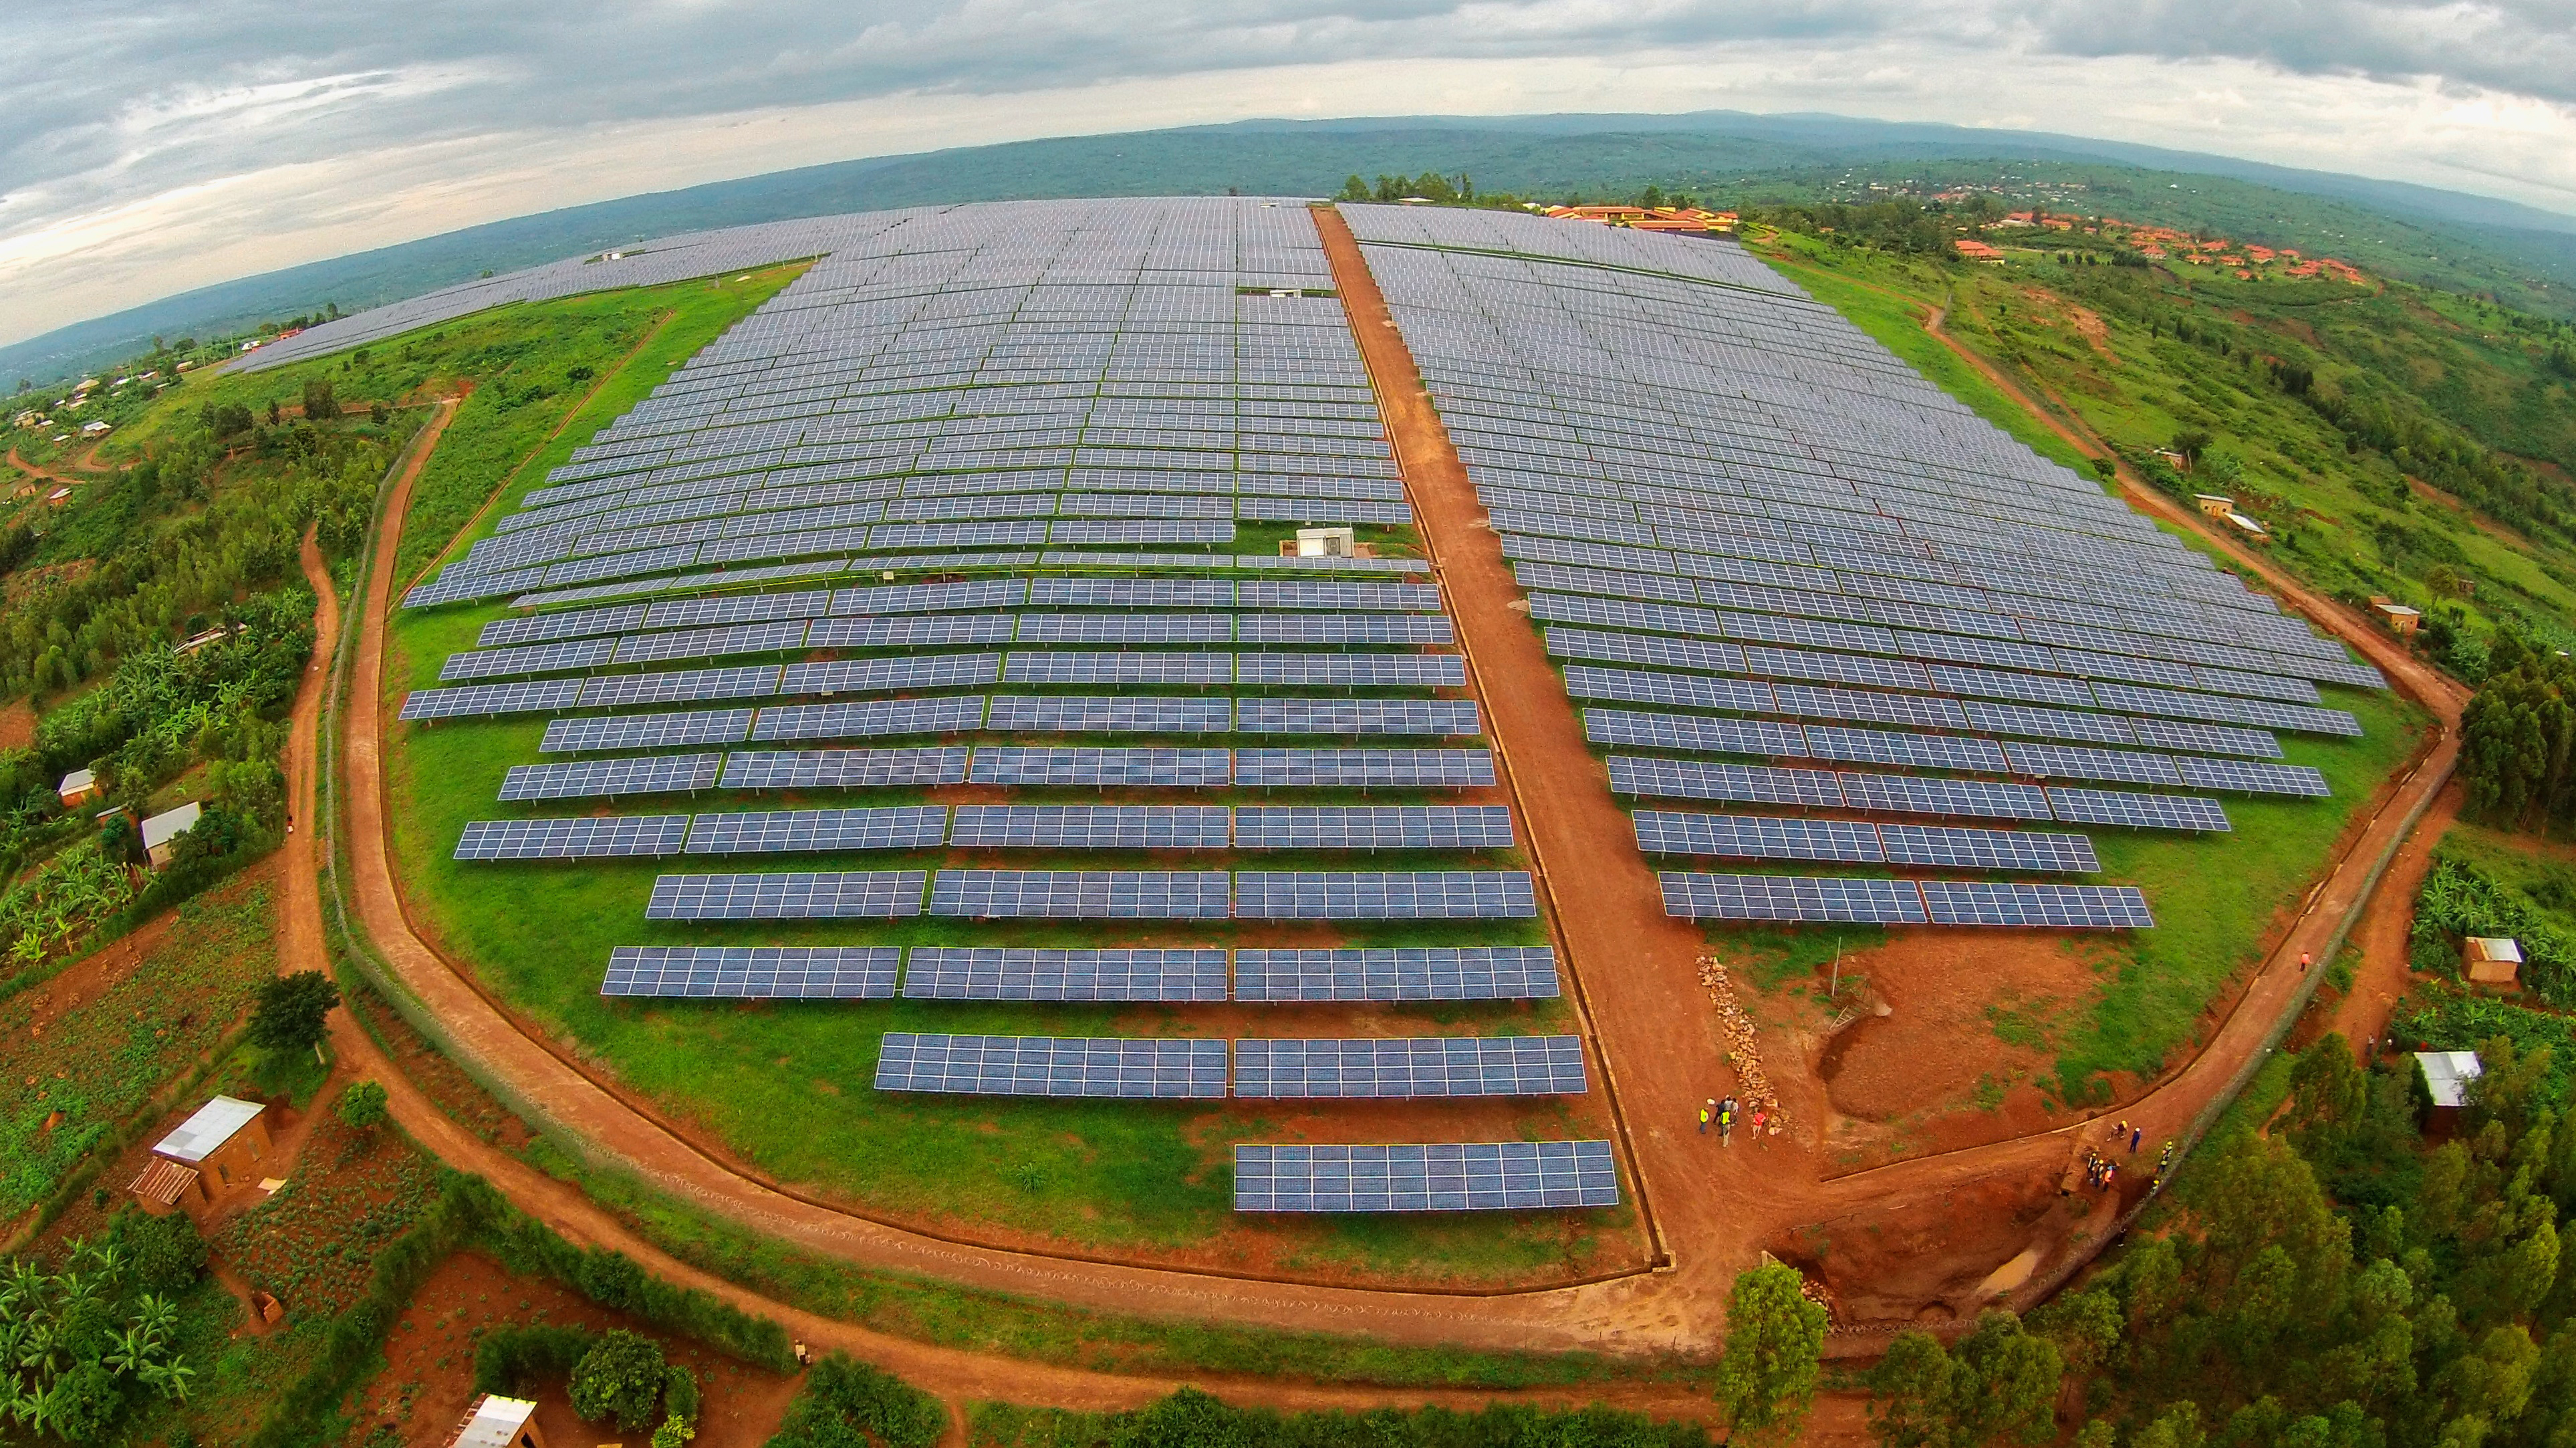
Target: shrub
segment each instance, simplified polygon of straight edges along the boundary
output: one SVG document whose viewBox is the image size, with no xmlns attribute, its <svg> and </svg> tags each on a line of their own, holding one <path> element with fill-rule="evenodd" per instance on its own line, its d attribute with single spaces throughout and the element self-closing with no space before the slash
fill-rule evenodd
<svg viewBox="0 0 2576 1448">
<path fill-rule="evenodd" d="M 193 1221 L 183 1213 L 155 1216 L 131 1208 L 119 1213 L 111 1228 L 111 1239 L 124 1249 L 132 1285 L 140 1291 L 169 1297 L 193 1283 L 207 1266 L 208 1247 Z"/>
<path fill-rule="evenodd" d="M 938 1400 L 873 1367 L 833 1353 L 818 1362 L 767 1448 L 874 1448 L 932 1448 L 948 1430 L 948 1415 Z M 1142 1441 L 1194 1441 L 1150 1438 Z"/>
<path fill-rule="evenodd" d="M 381 1124 L 388 1116 L 387 1094 L 383 1084 L 372 1080 L 362 1080 L 351 1085 L 342 1092 L 335 1106 L 335 1112 L 342 1122 L 356 1129 L 367 1130 Z"/>
<path fill-rule="evenodd" d="M 304 971 L 282 976 L 263 985 L 248 1028 L 248 1041 L 261 1048 L 279 1051 L 310 1050 L 324 1037 L 328 1012 L 339 1004 L 339 992 L 327 975 L 318 971 Z"/>
<path fill-rule="evenodd" d="M 543 1378 L 553 1374 L 569 1374 L 598 1341 L 596 1335 L 578 1326 L 499 1327 L 486 1332 L 475 1352 L 474 1387 L 478 1393 L 523 1394 Z"/>
<path fill-rule="evenodd" d="M 572 1407 L 586 1423 L 614 1415 L 620 1428 L 631 1431 L 650 1423 L 662 1393 L 666 1364 L 659 1343 L 625 1329 L 611 1329 L 574 1366 L 569 1384 Z"/>
<path fill-rule="evenodd" d="M 693 1426 L 698 1419 L 701 1405 L 700 1389 L 695 1373 L 687 1365 L 674 1363 L 667 1368 L 664 1387 L 664 1404 L 666 1412 L 672 1417 L 684 1420 Z"/>
</svg>

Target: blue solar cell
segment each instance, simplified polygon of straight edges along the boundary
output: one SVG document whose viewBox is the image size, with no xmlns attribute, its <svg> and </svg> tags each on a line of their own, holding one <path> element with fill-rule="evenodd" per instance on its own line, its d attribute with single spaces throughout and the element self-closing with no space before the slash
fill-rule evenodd
<svg viewBox="0 0 2576 1448">
<path fill-rule="evenodd" d="M 1394 1099 L 1493 1096 L 1582 1095 L 1589 1089 L 1579 1037 L 1566 1035 L 1526 1037 L 1427 1037 L 1376 1039 L 1322 1038 L 1240 1038 L 1234 1044 L 1236 1097 L 1250 1099 Z"/>
<path fill-rule="evenodd" d="M 583 716 L 550 720 L 538 750 L 542 753 L 575 753 L 625 749 L 682 747 L 742 742 L 750 733 L 755 713 L 747 708 L 638 715 Z"/>
<path fill-rule="evenodd" d="M 727 789 L 871 788 L 955 784 L 965 782 L 969 750 L 959 746 L 944 747 L 741 752 L 727 756 L 721 783 Z"/>
<path fill-rule="evenodd" d="M 1924 924 L 1928 917 L 1915 882 L 1884 879 L 1666 873 L 1660 876 L 1667 914 L 1680 918 L 1734 921 Z"/>
<path fill-rule="evenodd" d="M 1243 872 L 1235 875 L 1235 916 L 1244 919 L 1534 919 L 1537 910 L 1530 875 L 1517 871 L 1347 872 Z"/>
<path fill-rule="evenodd" d="M 1237 1212 L 1364 1213 L 1551 1209 L 1616 1206 L 1620 1200 L 1615 1162 L 1608 1140 L 1582 1141 L 1368 1145 L 1236 1145 L 1233 1206 Z"/>
<path fill-rule="evenodd" d="M 987 699 L 979 694 L 908 699 L 876 700 L 768 707 L 760 710 L 750 736 L 759 743 L 953 733 L 982 728 Z"/>
<path fill-rule="evenodd" d="M 1640 810 L 1634 814 L 1634 829 L 1639 847 L 1645 853 L 1701 856 L 1718 858 L 1800 860 L 1877 863 L 1885 859 L 1877 826 L 1864 822 Z"/>
<path fill-rule="evenodd" d="M 1613 755 L 1608 762 L 1613 793 L 1657 797 L 1789 805 L 1826 809 L 1841 809 L 1845 801 L 1832 772 Z"/>
<path fill-rule="evenodd" d="M 1554 950 L 1543 946 L 1496 947 L 1239 950 L 1235 958 L 1235 999 L 1248 1002 L 1404 1001 L 1554 999 L 1561 993 Z"/>
<path fill-rule="evenodd" d="M 1228 998 L 1226 954 L 1222 949 L 1078 949 L 919 947 L 909 952 L 902 993 L 908 999 L 1015 1001 L 1150 1001 L 1217 1002 Z"/>
<path fill-rule="evenodd" d="M 1490 751 L 1479 749 L 1244 749 L 1235 751 L 1235 783 L 1241 787 L 1385 787 L 1398 788 L 1491 787 L 1495 781 Z"/>
<path fill-rule="evenodd" d="M 1148 919 L 1226 919 L 1228 912 L 1228 877 L 1223 871 L 1008 871 L 948 869 L 940 871 L 933 883 L 930 914 L 954 918 Z"/>
<path fill-rule="evenodd" d="M 1924 881 L 1920 886 L 1932 924 L 1947 925 L 2040 927 L 2066 929 L 2151 929 L 2155 922 L 2142 893 L 2133 887 L 2005 882 Z"/>
<path fill-rule="evenodd" d="M 1515 843 L 1509 810 L 1504 806 L 1385 806 L 1363 807 L 1313 806 L 1273 807 L 1243 806 L 1236 811 L 1235 846 L 1244 850 L 1506 849 Z"/>
<path fill-rule="evenodd" d="M 889 947 L 800 947 L 622 946 L 614 948 L 601 992 L 602 996 L 729 999 L 890 999 L 894 994 L 900 949 Z"/>
<path fill-rule="evenodd" d="M 1229 846 L 1229 812 L 1224 806 L 1069 806 L 969 805 L 958 806 L 950 842 L 954 848 L 1043 848 L 1157 850 L 1179 849 L 1222 850 Z"/>
<path fill-rule="evenodd" d="M 648 920 L 695 921 L 703 920 L 901 918 L 919 915 L 926 872 L 912 870 L 808 874 L 703 874 L 658 876 L 645 912 Z"/>
<path fill-rule="evenodd" d="M 1225 1041 L 922 1034 L 888 1032 L 882 1037 L 875 1090 L 1079 1098 L 1183 1099 L 1224 1097 L 1226 1089 L 1227 1050 Z"/>
<path fill-rule="evenodd" d="M 2233 828 L 2218 802 L 2204 797 L 2139 794 L 2051 786 L 2047 792 L 2056 819 L 2064 822 L 2226 833 Z"/>
</svg>

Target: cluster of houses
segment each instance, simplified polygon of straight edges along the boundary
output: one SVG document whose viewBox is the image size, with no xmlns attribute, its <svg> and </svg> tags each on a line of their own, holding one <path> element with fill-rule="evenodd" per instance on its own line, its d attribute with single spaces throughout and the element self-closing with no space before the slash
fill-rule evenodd
<svg viewBox="0 0 2576 1448">
<path fill-rule="evenodd" d="M 1580 220 L 1644 231 L 1690 234 L 1726 233 L 1734 230 L 1740 218 L 1736 212 L 1714 212 L 1692 207 L 1651 207 L 1620 205 L 1556 206 L 1537 208 L 1539 214 L 1552 218 Z"/>
<path fill-rule="evenodd" d="M 191 801 L 143 819 L 139 826 L 150 868 L 164 869 L 173 858 L 179 839 L 198 823 L 203 811 L 202 802 Z M 57 798 L 66 810 L 93 804 L 103 796 L 103 787 L 94 769 L 82 768 L 65 775 L 58 785 Z M 126 814 L 122 806 L 112 806 L 96 816 L 102 821 L 112 814 Z"/>
</svg>

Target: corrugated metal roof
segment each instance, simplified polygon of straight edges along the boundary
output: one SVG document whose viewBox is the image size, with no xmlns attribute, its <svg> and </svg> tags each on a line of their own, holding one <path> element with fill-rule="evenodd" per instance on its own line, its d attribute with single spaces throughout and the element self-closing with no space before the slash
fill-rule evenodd
<svg viewBox="0 0 2576 1448">
<path fill-rule="evenodd" d="M 235 1135 L 264 1109 L 261 1104 L 218 1095 L 155 1146 L 156 1153 L 183 1162 L 198 1163 Z"/>
</svg>

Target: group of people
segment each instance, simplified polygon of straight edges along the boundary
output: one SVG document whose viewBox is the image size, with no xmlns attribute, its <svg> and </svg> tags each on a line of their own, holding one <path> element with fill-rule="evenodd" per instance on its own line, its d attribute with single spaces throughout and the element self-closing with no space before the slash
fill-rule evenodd
<svg viewBox="0 0 2576 1448">
<path fill-rule="evenodd" d="M 2112 1189 L 2116 1181 L 2117 1168 L 2114 1162 L 2088 1146 L 2085 1155 L 2085 1173 L 2088 1187 L 2098 1191 Z"/>
<path fill-rule="evenodd" d="M 1736 1122 L 1743 1114 L 1743 1108 L 1736 1096 L 1731 1094 L 1721 1099 L 1707 1099 L 1699 1113 L 1699 1132 L 1705 1135 L 1714 1124 L 1723 1145 L 1731 1146 L 1732 1133 Z M 1747 1123 L 1752 1134 L 1759 1144 L 1770 1113 L 1766 1106 L 1758 1102 L 1752 1107 Z"/>
</svg>

